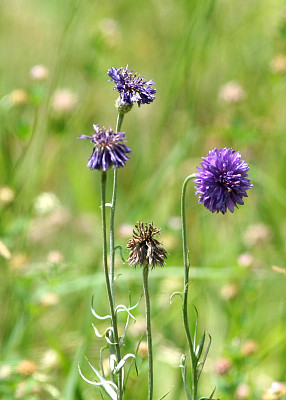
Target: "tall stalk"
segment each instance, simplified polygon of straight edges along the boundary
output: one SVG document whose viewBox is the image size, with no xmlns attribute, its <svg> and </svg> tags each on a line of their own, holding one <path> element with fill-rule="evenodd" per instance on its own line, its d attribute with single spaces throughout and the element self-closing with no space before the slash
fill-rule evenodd
<svg viewBox="0 0 286 400">
<path fill-rule="evenodd" d="M 108 265 L 107 258 L 107 248 L 106 225 L 106 214 L 105 210 L 106 204 L 106 172 L 103 171 L 101 177 L 101 211 L 102 223 L 103 245 L 103 260 L 106 285 L 111 317 L 113 332 L 112 342 L 114 343 L 115 351 L 116 355 L 117 363 L 119 363 L 121 359 L 121 353 L 120 348 L 118 331 L 117 324 L 117 316 L 115 310 L 115 302 L 111 286 L 109 275 Z M 121 368 L 118 373 L 118 400 L 123 400 L 123 389 L 122 372 Z"/>
<path fill-rule="evenodd" d="M 151 322 L 151 313 L 150 300 L 148 284 L 148 275 L 149 271 L 148 264 L 142 268 L 143 272 L 143 286 L 145 302 L 146 324 L 146 329 L 148 349 L 148 362 L 149 366 L 148 371 L 148 400 L 152 400 L 153 396 L 153 360 L 152 345 Z"/>
<path fill-rule="evenodd" d="M 113 300 L 114 300 L 114 268 L 115 254 L 114 231 L 114 223 L 116 203 L 117 196 L 118 176 L 118 168 L 114 168 L 113 183 L 113 189 L 111 206 L 110 221 L 110 276 L 110 283 Z M 116 128 L 116 132 L 119 132 L 121 128 L 124 117 L 124 114 L 123 114 L 119 112 L 118 114 Z"/>
<path fill-rule="evenodd" d="M 197 358 L 195 352 L 194 345 L 189 326 L 188 315 L 188 296 L 189 274 L 190 265 L 189 258 L 189 253 L 187 243 L 186 220 L 185 200 L 186 194 L 186 189 L 189 181 L 197 176 L 193 174 L 187 177 L 184 182 L 182 187 L 181 202 L 181 214 L 182 234 L 183 250 L 184 272 L 184 283 L 183 304 L 182 308 L 184 328 L 186 333 L 191 358 L 192 370 L 192 400 L 197 400 L 197 385 L 198 381 L 197 376 Z"/>
</svg>

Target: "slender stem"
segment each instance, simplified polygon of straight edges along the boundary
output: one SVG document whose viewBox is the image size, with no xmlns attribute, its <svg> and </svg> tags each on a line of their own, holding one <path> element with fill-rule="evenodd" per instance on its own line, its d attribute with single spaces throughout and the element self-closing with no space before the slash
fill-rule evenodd
<svg viewBox="0 0 286 400">
<path fill-rule="evenodd" d="M 103 171 L 101 177 L 101 212 L 102 222 L 103 244 L 103 257 L 104 269 L 106 284 L 108 298 L 112 323 L 113 333 L 113 337 L 117 361 L 117 364 L 121 359 L 121 354 L 120 349 L 118 332 L 117 323 L 117 318 L 114 305 L 114 300 L 112 296 L 111 286 L 109 278 L 108 264 L 107 259 L 107 248 L 106 225 L 106 214 L 105 210 L 106 198 L 106 172 Z M 123 400 L 123 395 L 122 368 L 118 373 L 118 400 Z"/>
<path fill-rule="evenodd" d="M 151 314 L 150 301 L 148 285 L 148 276 L 149 270 L 148 265 L 147 265 L 143 267 L 143 286 L 145 301 L 146 324 L 146 329 L 148 349 L 148 361 L 149 365 L 148 372 L 148 400 L 152 400 L 153 396 L 153 360 L 152 345 L 151 322 Z"/>
<path fill-rule="evenodd" d="M 110 279 L 111 291 L 112 295 L 114 305 L 115 303 L 114 288 L 114 270 L 115 252 L 114 247 L 115 249 L 114 236 L 114 224 L 115 212 L 117 193 L 118 172 L 118 168 L 114 168 L 113 186 L 113 190 L 111 206 L 110 223 Z M 117 118 L 116 131 L 117 132 L 119 132 L 124 118 L 124 114 L 120 113 L 119 113 Z"/>
<path fill-rule="evenodd" d="M 187 177 L 184 182 L 182 187 L 181 202 L 181 214 L 182 232 L 183 250 L 184 272 L 184 282 L 183 305 L 182 309 L 183 313 L 183 320 L 189 348 L 191 357 L 192 369 L 192 400 L 197 400 L 197 360 L 195 355 L 195 351 L 193 341 L 190 330 L 188 318 L 188 296 L 189 274 L 190 263 L 189 260 L 189 253 L 187 245 L 186 220 L 185 200 L 186 194 L 186 190 L 188 182 L 197 176 L 193 174 Z"/>
</svg>

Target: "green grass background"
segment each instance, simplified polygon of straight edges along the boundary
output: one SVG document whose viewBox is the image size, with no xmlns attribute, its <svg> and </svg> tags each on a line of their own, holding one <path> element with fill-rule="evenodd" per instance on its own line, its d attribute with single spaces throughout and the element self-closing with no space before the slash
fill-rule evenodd
<svg viewBox="0 0 286 400">
<path fill-rule="evenodd" d="M 285 298 L 286 276 L 272 270 L 271 265 L 285 267 L 286 203 L 286 143 L 285 139 L 286 75 L 274 73 L 269 66 L 273 58 L 286 52 L 286 15 L 283 0 L 226 1 L 222 0 L 147 0 L 143 2 L 127 0 L 94 1 L 90 0 L 2 0 L 0 16 L 0 63 L 1 131 L 0 186 L 9 186 L 17 193 L 12 205 L 1 205 L 0 240 L 15 254 L 26 254 L 28 265 L 22 270 L 11 268 L 11 261 L 1 258 L 0 307 L 0 363 L 14 367 L 23 359 L 33 360 L 41 368 L 43 356 L 48 349 L 54 349 L 60 358 L 57 366 L 45 373 L 49 383 L 58 389 L 63 399 L 101 399 L 99 392 L 80 379 L 77 369 L 78 360 L 88 378 L 93 378 L 85 363 L 84 354 L 96 365 L 102 343 L 93 335 L 90 308 L 91 295 L 95 294 L 94 307 L 101 314 L 108 311 L 101 265 L 100 202 L 100 174 L 85 167 L 92 148 L 86 141 L 77 141 L 78 135 L 91 133 L 93 122 L 115 129 L 116 117 L 115 101 L 116 95 L 106 73 L 109 68 L 128 65 L 156 82 L 156 100 L 151 105 L 134 108 L 125 118 L 122 129 L 127 133 L 128 143 L 133 152 L 125 168 L 120 170 L 116 225 L 135 224 L 137 220 L 150 221 L 162 228 L 162 239 L 169 254 L 167 266 L 150 274 L 155 361 L 155 399 L 174 386 L 168 398 L 178 400 L 185 399 L 176 356 L 187 351 L 182 324 L 180 299 L 176 296 L 170 305 L 169 296 L 176 290 L 182 290 L 183 274 L 180 232 L 171 226 L 170 217 L 179 216 L 181 186 L 185 177 L 194 172 L 202 156 L 215 147 L 234 147 L 250 165 L 250 173 L 254 186 L 242 207 L 233 214 L 214 215 L 197 203 L 192 184 L 188 190 L 187 212 L 191 270 L 190 300 L 199 310 L 201 332 L 205 329 L 212 335 L 212 345 L 201 383 L 201 395 L 208 395 L 216 385 L 217 395 L 231 400 L 239 383 L 249 383 L 251 394 L 246 398 L 258 399 L 272 381 L 286 381 Z M 54 192 L 68 215 L 67 222 L 46 234 L 46 220 L 38 221 L 38 229 L 44 237 L 39 241 L 32 240 L 29 233 L 36 217 L 33 207 L 35 198 L 42 192 Z M 129 269 L 118 257 L 118 273 L 122 274 L 117 282 L 118 301 L 127 304 L 129 289 L 134 303 L 141 295 L 141 271 Z M 59 117 L 52 112 L 51 99 L 55 89 L 68 88 L 79 96 L 75 111 Z M 126 397 L 128 400 L 145 399 L 147 395 L 146 359 L 140 359 L 138 378 L 132 368 Z M 221 86 L 234 79 L 245 89 L 246 99 L 239 104 L 226 104 L 217 97 Z M 270 233 L 266 240 L 254 245 L 245 240 L 245 233 L 253 224 L 266 224 Z M 0 398 L 13 400 L 21 377 L 0 381 Z M 7 108 L 7 95 L 19 87 L 29 93 L 28 103 Z M 51 73 L 44 83 L 31 81 L 29 70 L 36 64 L 45 64 Z M 215 371 L 215 361 L 221 357 L 231 358 L 234 365 L 231 374 L 219 377 Z M 240 346 L 247 338 L 257 341 L 258 350 L 252 357 L 241 357 Z M 53 250 L 61 251 L 65 259 L 58 268 L 50 268 L 46 255 Z M 221 287 L 234 282 L 239 292 L 233 300 L 221 299 Z M 50 291 L 59 295 L 59 303 L 48 307 L 42 306 L 41 297 Z M 241 267 L 236 260 L 244 252 L 252 254 L 254 267 Z M 139 337 L 137 333 L 127 339 L 126 352 L 135 350 Z M 21 397 L 27 399 L 59 398 L 45 392 Z M 116 23 L 116 34 L 106 32 L 106 18 Z M 143 318 L 144 309 L 142 300 L 135 314 L 139 320 Z M 116 242 L 124 247 L 127 240 L 118 235 Z M 112 176 L 109 172 L 108 192 L 110 197 Z"/>
</svg>

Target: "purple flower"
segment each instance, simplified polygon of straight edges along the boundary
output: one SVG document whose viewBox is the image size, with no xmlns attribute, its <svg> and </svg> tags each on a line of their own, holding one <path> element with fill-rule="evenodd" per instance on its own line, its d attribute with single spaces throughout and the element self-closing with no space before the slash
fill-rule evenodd
<svg viewBox="0 0 286 400">
<path fill-rule="evenodd" d="M 108 81 L 113 81 L 115 84 L 114 90 L 117 90 L 120 94 L 120 106 L 131 105 L 136 102 L 139 106 L 142 104 L 150 104 L 155 98 L 156 89 L 152 88 L 152 86 L 155 83 L 151 80 L 147 82 L 145 79 L 135 72 L 128 70 L 128 64 L 126 68 L 122 68 L 122 67 L 118 69 L 113 67 L 108 70 L 108 74 L 111 79 Z"/>
<path fill-rule="evenodd" d="M 88 161 L 87 167 L 93 170 L 97 169 L 98 170 L 107 171 L 111 165 L 115 168 L 123 167 L 129 158 L 126 154 L 132 152 L 130 148 L 125 145 L 125 138 L 126 136 L 124 132 L 119 132 L 115 133 L 112 129 L 106 130 L 98 125 L 93 125 L 94 133 L 90 136 L 85 135 L 81 135 L 78 139 L 89 139 L 94 145 L 93 151 L 91 156 Z"/>
<path fill-rule="evenodd" d="M 207 156 L 202 158 L 201 167 L 197 167 L 198 172 L 194 181 L 197 190 L 196 194 L 200 195 L 199 203 L 204 203 L 204 206 L 212 212 L 221 212 L 225 214 L 228 208 L 232 213 L 237 204 L 244 204 L 242 198 L 247 196 L 246 190 L 250 189 L 253 186 L 250 182 L 248 175 L 249 166 L 241 157 L 240 153 L 230 148 L 216 149 L 209 152 Z"/>
</svg>

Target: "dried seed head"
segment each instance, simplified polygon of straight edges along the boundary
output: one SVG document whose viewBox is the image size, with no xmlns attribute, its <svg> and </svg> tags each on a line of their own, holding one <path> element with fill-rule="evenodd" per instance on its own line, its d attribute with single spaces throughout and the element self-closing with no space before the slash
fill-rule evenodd
<svg viewBox="0 0 286 400">
<path fill-rule="evenodd" d="M 160 229 L 153 226 L 153 223 L 145 223 L 139 222 L 135 225 L 135 229 L 133 231 L 133 236 L 128 242 L 126 247 L 130 250 L 128 261 L 130 266 L 135 266 L 139 265 L 143 267 L 147 267 L 151 266 L 153 270 L 153 268 L 157 265 L 163 266 L 167 257 L 167 251 L 162 247 L 160 242 L 153 237 L 160 233 Z"/>
</svg>

